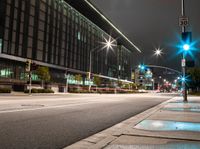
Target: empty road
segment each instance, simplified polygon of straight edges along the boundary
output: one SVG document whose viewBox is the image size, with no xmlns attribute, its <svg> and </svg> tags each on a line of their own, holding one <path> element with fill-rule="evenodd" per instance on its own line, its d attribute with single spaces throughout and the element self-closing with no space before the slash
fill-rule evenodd
<svg viewBox="0 0 200 149">
<path fill-rule="evenodd" d="M 40 148 L 45 149 L 60 149 L 98 132 L 114 125 L 120 122 L 146 110 L 160 103 L 172 98 L 175 95 L 171 94 L 149 94 L 109 94 L 111 95 L 103 94 L 82 94 L 84 95 L 77 94 L 59 95 L 37 96 L 0 96 L 0 148 L 7 149 L 35 149 Z"/>
</svg>

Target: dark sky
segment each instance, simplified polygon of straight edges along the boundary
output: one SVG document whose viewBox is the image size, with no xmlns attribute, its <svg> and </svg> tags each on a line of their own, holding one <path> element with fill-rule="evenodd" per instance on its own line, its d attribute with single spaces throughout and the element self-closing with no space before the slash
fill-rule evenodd
<svg viewBox="0 0 200 149">
<path fill-rule="evenodd" d="M 179 43 L 178 37 L 180 33 L 180 28 L 178 24 L 178 19 L 181 14 L 181 0 L 89 0 L 108 18 L 134 43 L 142 50 L 142 53 L 134 57 L 135 61 L 134 62 L 135 65 L 143 62 L 145 63 L 152 64 L 161 65 L 180 70 L 180 63 L 181 55 L 176 55 L 178 50 L 175 46 Z M 186 14 L 189 18 L 191 26 L 187 27 L 187 31 L 192 31 L 193 40 L 199 40 L 200 36 L 200 0 L 185 0 L 186 10 Z M 157 58 L 153 55 L 153 51 L 158 47 L 162 48 L 164 53 L 162 57 Z M 198 53 L 194 52 L 195 59 L 200 58 Z M 199 47 L 199 43 L 194 46 L 197 48 Z"/>
</svg>

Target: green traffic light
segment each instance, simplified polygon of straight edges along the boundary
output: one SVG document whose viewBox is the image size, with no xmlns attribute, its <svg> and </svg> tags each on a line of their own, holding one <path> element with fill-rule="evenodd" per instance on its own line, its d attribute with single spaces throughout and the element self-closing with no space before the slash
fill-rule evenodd
<svg viewBox="0 0 200 149">
<path fill-rule="evenodd" d="M 190 45 L 188 44 L 184 44 L 183 47 L 184 50 L 187 51 L 190 49 Z"/>
</svg>

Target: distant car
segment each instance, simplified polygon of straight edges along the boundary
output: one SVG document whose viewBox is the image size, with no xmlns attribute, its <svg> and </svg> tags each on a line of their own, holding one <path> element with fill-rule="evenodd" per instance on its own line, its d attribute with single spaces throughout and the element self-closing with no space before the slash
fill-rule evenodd
<svg viewBox="0 0 200 149">
<path fill-rule="evenodd" d="M 141 93 L 145 93 L 148 92 L 144 89 L 139 89 L 138 92 Z"/>
</svg>

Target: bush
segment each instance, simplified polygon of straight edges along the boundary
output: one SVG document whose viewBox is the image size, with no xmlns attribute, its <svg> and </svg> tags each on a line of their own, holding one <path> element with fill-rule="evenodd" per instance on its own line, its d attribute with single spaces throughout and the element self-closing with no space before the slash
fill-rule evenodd
<svg viewBox="0 0 200 149">
<path fill-rule="evenodd" d="M 189 95 L 200 96 L 200 92 L 193 92 L 188 94 L 191 94 Z"/>
<path fill-rule="evenodd" d="M 54 93 L 54 91 L 50 89 L 37 89 L 33 88 L 32 90 L 31 88 L 31 93 Z M 26 90 L 23 92 L 28 93 L 29 93 L 29 90 Z"/>
<path fill-rule="evenodd" d="M 11 93 L 11 89 L 9 88 L 0 88 L 0 93 Z"/>
<path fill-rule="evenodd" d="M 50 89 L 44 89 L 44 92 L 47 93 L 54 93 L 54 91 Z"/>
</svg>

